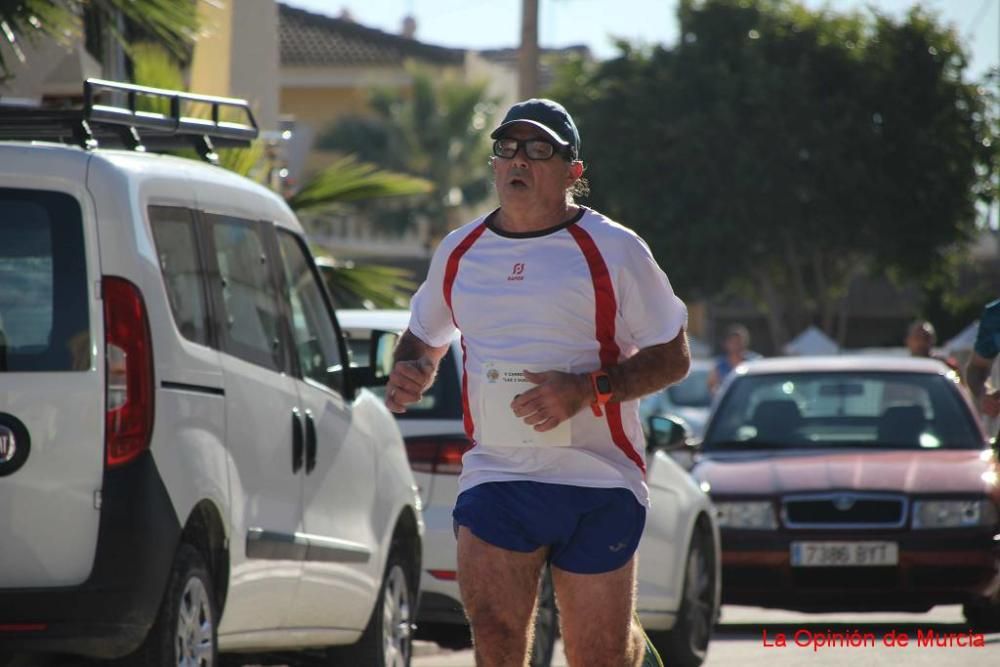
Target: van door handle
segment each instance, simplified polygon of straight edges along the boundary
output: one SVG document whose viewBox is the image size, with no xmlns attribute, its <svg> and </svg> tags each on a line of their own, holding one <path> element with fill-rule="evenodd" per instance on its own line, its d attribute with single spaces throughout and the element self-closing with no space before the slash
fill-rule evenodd
<svg viewBox="0 0 1000 667">
<path fill-rule="evenodd" d="M 301 468 L 303 464 L 303 427 L 301 414 L 299 408 L 292 408 L 292 469 L 293 473 L 297 473 Z"/>
<path fill-rule="evenodd" d="M 305 410 L 306 452 L 306 474 L 311 473 L 316 466 L 317 458 L 317 437 L 314 419 L 310 410 Z"/>
</svg>

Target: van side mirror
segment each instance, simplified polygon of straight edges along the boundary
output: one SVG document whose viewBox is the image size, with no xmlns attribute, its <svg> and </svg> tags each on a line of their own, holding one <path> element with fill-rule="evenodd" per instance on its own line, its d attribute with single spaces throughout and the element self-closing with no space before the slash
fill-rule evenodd
<svg viewBox="0 0 1000 667">
<path fill-rule="evenodd" d="M 647 442 L 647 452 L 651 454 L 658 450 L 668 451 L 680 449 L 687 444 L 689 432 L 687 425 L 678 418 L 656 415 L 649 418 L 649 436 Z"/>
</svg>

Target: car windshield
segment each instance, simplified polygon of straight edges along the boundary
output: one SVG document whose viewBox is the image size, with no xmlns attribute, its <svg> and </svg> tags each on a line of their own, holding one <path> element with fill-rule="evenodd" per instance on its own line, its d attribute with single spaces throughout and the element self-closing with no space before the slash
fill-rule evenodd
<svg viewBox="0 0 1000 667">
<path fill-rule="evenodd" d="M 686 378 L 679 383 L 670 387 L 666 390 L 673 405 L 681 407 L 709 407 L 712 399 L 708 384 L 709 369 L 692 369 Z"/>
<path fill-rule="evenodd" d="M 768 449 L 850 447 L 908 449 L 981 449 L 984 445 L 970 413 L 952 382 L 942 376 L 923 373 L 887 372 L 844 372 L 804 373 L 746 375 L 736 379 L 723 397 L 707 430 L 703 445 L 706 451 L 733 451 Z"/>
</svg>

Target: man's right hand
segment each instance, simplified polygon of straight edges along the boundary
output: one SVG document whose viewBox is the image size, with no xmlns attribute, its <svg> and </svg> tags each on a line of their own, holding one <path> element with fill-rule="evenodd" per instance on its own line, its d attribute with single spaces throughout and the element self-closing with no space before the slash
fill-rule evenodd
<svg viewBox="0 0 1000 667">
<path fill-rule="evenodd" d="M 433 383 L 436 367 L 436 363 L 427 356 L 423 356 L 416 360 L 408 361 L 397 361 L 393 367 L 386 385 L 385 403 L 389 410 L 395 413 L 404 413 L 408 405 L 420 401 L 424 391 Z"/>
</svg>

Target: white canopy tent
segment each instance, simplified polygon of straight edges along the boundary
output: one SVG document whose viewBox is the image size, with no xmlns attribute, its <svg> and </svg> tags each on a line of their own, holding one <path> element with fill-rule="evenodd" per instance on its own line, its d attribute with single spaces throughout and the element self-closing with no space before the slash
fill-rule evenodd
<svg viewBox="0 0 1000 667">
<path fill-rule="evenodd" d="M 837 343 L 815 326 L 811 325 L 800 333 L 791 341 L 784 346 L 784 354 L 794 356 L 817 355 L 834 355 L 839 353 L 840 349 Z"/>
</svg>

